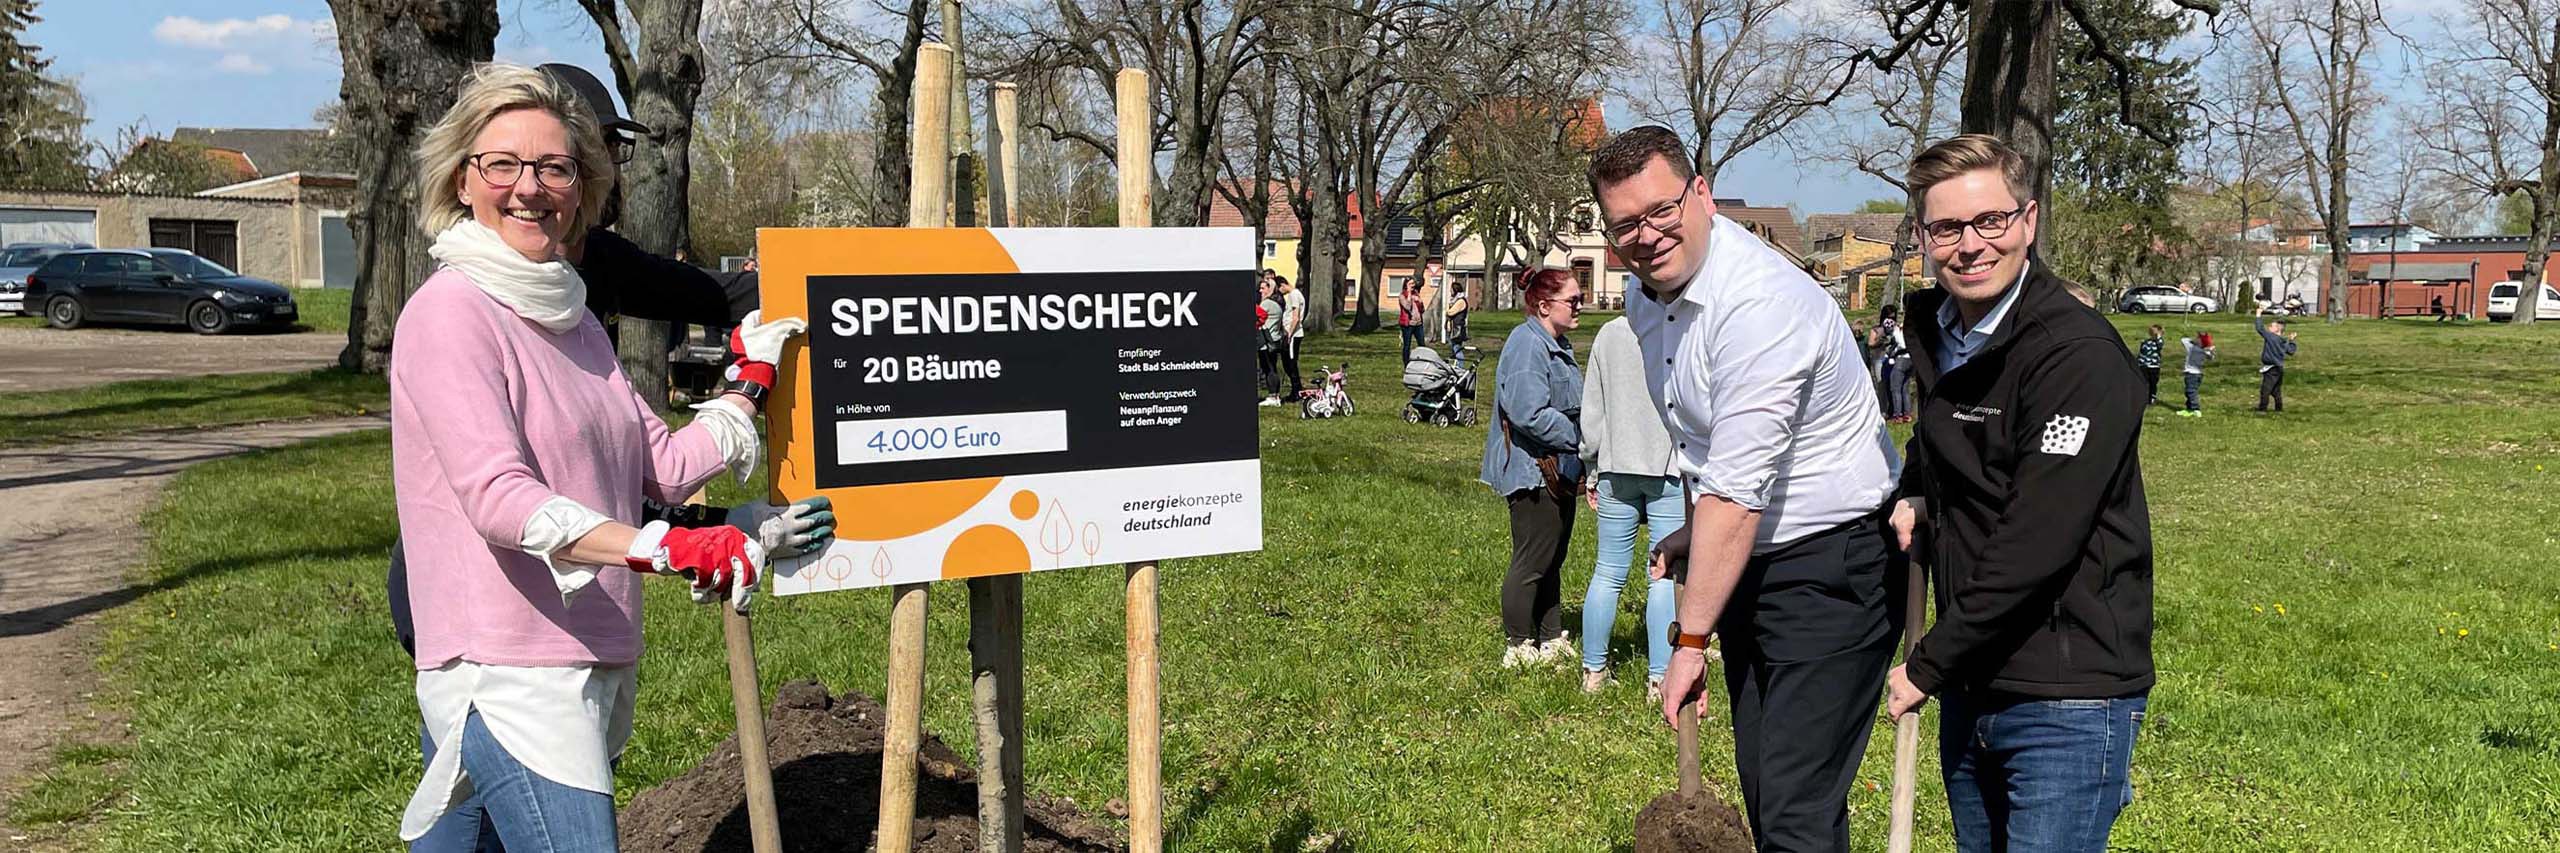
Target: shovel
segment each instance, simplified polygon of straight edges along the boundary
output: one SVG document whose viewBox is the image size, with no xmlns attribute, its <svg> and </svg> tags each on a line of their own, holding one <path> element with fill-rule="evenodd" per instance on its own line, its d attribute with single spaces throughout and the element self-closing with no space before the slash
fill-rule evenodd
<svg viewBox="0 0 2560 853">
<path fill-rule="evenodd" d="M 1920 733 L 1920 719 L 1916 709 L 1895 718 L 1895 753 L 1888 844 L 1888 853 L 1908 853 L 1912 849 L 1916 790 L 1917 753 Z M 1908 661 L 1919 640 L 1923 629 L 1924 593 L 1924 578 L 1921 564 L 1911 560 L 1909 568 L 1904 639 L 1904 661 Z"/>
<path fill-rule="evenodd" d="M 778 817 L 768 755 L 761 694 L 754 655 L 751 618 L 723 601 L 714 605 L 721 615 L 729 678 L 749 816 L 751 848 L 755 853 L 781 853 Z M 697 491 L 687 502 L 698 505 L 706 502 L 707 491 Z"/>
</svg>

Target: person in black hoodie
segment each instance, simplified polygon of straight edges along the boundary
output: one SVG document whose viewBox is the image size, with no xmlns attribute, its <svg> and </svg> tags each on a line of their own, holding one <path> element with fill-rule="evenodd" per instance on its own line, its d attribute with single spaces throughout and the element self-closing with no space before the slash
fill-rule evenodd
<svg viewBox="0 0 2560 853">
<path fill-rule="evenodd" d="M 2073 297 L 2064 282 L 2030 256 L 2038 220 L 2022 156 L 1992 136 L 1968 134 L 1935 144 L 1912 161 L 1909 180 L 1920 203 L 1918 237 L 1927 249 L 1941 287 L 1916 292 L 1906 300 L 1921 404 L 1891 522 L 1902 545 L 1929 568 L 1938 619 L 1888 678 L 1888 710 L 1897 717 L 1935 696 L 1942 701 L 1940 758 L 1958 850 L 1968 853 L 2008 850 L 2103 851 L 2113 822 L 2129 797 L 2132 748 L 2152 685 L 2152 545 L 2137 449 L 2146 396 L 2138 367 L 2111 324 Z"/>
</svg>

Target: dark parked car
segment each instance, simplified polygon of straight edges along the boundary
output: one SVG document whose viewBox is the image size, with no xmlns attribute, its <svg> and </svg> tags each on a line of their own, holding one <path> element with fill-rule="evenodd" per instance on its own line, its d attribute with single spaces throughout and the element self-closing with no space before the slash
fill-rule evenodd
<svg viewBox="0 0 2560 853">
<path fill-rule="evenodd" d="M 94 248 L 86 244 L 46 243 L 14 243 L 0 248 L 0 314 L 20 313 L 34 315 L 39 307 L 23 302 L 24 278 L 54 255 L 66 250 Z"/>
<path fill-rule="evenodd" d="M 238 326 L 285 326 L 298 320 L 298 308 L 289 290 L 277 283 L 242 275 L 182 249 L 84 249 L 57 254 L 27 277 L 26 303 L 39 309 L 53 327 L 68 329 L 93 321 L 182 324 L 201 334 L 218 334 Z"/>
</svg>

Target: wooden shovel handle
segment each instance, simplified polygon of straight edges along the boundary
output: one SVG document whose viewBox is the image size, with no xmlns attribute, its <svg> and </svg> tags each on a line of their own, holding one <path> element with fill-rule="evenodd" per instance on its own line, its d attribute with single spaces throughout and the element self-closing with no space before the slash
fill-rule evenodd
<svg viewBox="0 0 2560 853">
<path fill-rule="evenodd" d="M 1700 796 L 1703 787 L 1701 775 L 1699 753 L 1699 702 L 1692 702 L 1682 706 L 1677 713 L 1679 792 L 1683 798 L 1694 798 Z"/>
<path fill-rule="evenodd" d="M 782 850 L 778 826 L 778 816 L 768 754 L 760 687 L 755 663 L 750 617 L 721 601 L 713 606 L 721 613 L 736 724 L 748 807 L 752 849 L 757 853 L 778 853 Z"/>
<path fill-rule="evenodd" d="M 1912 849 L 1915 814 L 1917 761 L 1920 731 L 1920 715 L 1915 711 L 1895 718 L 1895 754 L 1892 782 L 1892 795 L 1887 853 L 1908 853 Z M 1924 629 L 1925 593 L 1925 576 L 1921 564 L 1915 560 L 1909 562 L 1904 644 L 1906 664 Z"/>
</svg>

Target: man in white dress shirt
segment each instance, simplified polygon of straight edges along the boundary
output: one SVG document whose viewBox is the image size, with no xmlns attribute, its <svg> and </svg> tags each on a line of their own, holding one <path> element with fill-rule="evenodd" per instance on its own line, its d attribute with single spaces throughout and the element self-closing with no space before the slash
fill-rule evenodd
<svg viewBox="0 0 2560 853">
<path fill-rule="evenodd" d="M 1651 125 L 1620 133 L 1594 154 L 1589 173 L 1613 249 L 1644 286 L 1626 302 L 1690 503 L 1688 527 L 1663 541 L 1657 572 L 1687 560 L 1663 694 L 1665 719 L 1703 696 L 1704 648 L 1709 633 L 1721 635 L 1744 806 L 1761 851 L 1847 850 L 1846 794 L 1863 753 L 1895 645 L 1903 563 L 1881 512 L 1895 486 L 1899 464 L 1854 338 L 1827 292 L 1758 237 L 1717 213 L 1708 182 L 1695 174 L 1682 141 L 1671 130 Z"/>
</svg>

